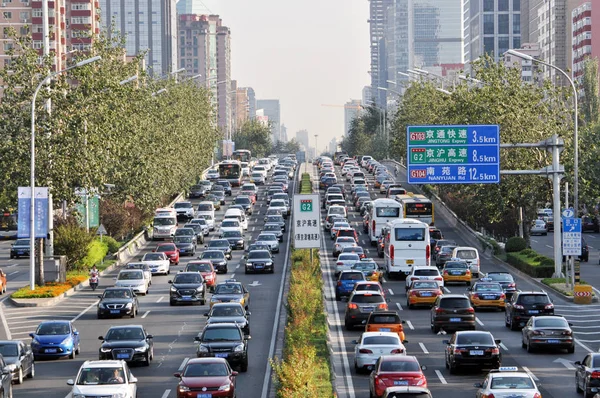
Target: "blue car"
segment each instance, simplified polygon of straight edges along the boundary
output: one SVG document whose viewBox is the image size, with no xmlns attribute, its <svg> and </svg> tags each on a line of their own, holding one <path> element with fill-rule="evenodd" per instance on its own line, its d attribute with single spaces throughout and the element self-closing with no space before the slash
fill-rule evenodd
<svg viewBox="0 0 600 398">
<path fill-rule="evenodd" d="M 79 333 L 74 327 L 70 321 L 44 321 L 38 325 L 35 333 L 29 333 L 32 338 L 31 347 L 35 360 L 46 358 L 59 358 L 67 355 L 70 359 L 74 359 L 76 354 L 80 354 L 80 338 Z"/>
<path fill-rule="evenodd" d="M 343 270 L 339 275 L 337 283 L 335 292 L 336 300 L 340 301 L 342 297 L 349 297 L 354 288 L 355 283 L 359 281 L 366 281 L 364 274 L 360 271 L 356 270 Z"/>
</svg>

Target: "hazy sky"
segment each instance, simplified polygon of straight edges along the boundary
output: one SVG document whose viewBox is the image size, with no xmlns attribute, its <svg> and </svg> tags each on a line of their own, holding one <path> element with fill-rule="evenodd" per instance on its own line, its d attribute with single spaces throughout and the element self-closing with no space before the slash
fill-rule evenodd
<svg viewBox="0 0 600 398">
<path fill-rule="evenodd" d="M 310 138 L 310 146 L 314 146 L 314 134 L 318 134 L 318 146 L 321 151 L 333 137 L 341 138 L 344 130 L 343 104 L 351 99 L 360 99 L 363 87 L 370 82 L 369 71 L 369 0 L 200 0 L 214 14 L 218 14 L 231 31 L 232 49 L 232 79 L 238 80 L 238 86 L 252 86 L 258 99 L 280 99 L 282 121 L 286 126 L 289 139 L 294 138 L 296 131 L 307 128 Z M 340 105 L 340 107 L 325 107 L 320 104 Z"/>
</svg>

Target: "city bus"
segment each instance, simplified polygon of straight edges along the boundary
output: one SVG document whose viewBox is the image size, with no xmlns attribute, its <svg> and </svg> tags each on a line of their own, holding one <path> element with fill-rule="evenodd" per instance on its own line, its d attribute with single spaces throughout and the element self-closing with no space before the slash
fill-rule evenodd
<svg viewBox="0 0 600 398">
<path fill-rule="evenodd" d="M 249 150 L 235 150 L 232 155 L 232 159 L 235 160 L 242 162 L 247 162 L 248 164 L 251 160 L 251 151 Z"/>
<path fill-rule="evenodd" d="M 218 166 L 219 178 L 224 179 L 230 182 L 232 186 L 240 186 L 242 179 L 242 166 L 240 161 L 234 160 L 227 160 L 221 162 Z"/>
<path fill-rule="evenodd" d="M 431 260 L 430 237 L 428 225 L 416 219 L 410 219 L 402 218 L 389 222 L 385 227 L 387 232 L 384 238 L 384 267 L 388 276 L 396 275 L 402 277 L 409 274 L 414 266 L 431 266 Z"/>
<path fill-rule="evenodd" d="M 423 195 L 419 194 L 408 193 L 404 194 L 396 195 L 395 199 L 403 206 L 403 217 L 406 218 L 416 219 L 430 225 L 434 225 L 434 205 L 428 198 Z"/>
<path fill-rule="evenodd" d="M 368 229 L 369 238 L 372 246 L 377 244 L 378 237 L 380 237 L 382 229 L 387 223 L 397 219 L 402 218 L 403 214 L 402 204 L 392 199 L 381 198 L 374 200 L 369 213 L 368 220 L 369 224 Z"/>
</svg>

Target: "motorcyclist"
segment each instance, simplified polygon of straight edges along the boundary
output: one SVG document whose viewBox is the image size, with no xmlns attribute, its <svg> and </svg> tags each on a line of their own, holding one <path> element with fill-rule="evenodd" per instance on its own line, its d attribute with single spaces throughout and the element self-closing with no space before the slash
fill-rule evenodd
<svg viewBox="0 0 600 398">
<path fill-rule="evenodd" d="M 90 270 L 90 278 L 98 278 L 99 276 L 99 272 L 96 266 L 94 265 Z"/>
</svg>

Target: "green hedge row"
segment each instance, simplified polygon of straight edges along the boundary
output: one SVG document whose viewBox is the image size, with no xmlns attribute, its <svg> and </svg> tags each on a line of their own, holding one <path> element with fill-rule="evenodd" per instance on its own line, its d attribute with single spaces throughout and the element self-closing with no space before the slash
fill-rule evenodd
<svg viewBox="0 0 600 398">
<path fill-rule="evenodd" d="M 329 351 L 327 345 L 327 318 L 324 310 L 323 291 L 323 282 L 317 250 L 313 253 L 314 257 L 312 263 L 310 257 L 310 250 L 306 249 L 297 250 L 293 249 L 290 282 L 287 304 L 288 312 L 288 322 L 286 327 L 284 352 L 282 360 L 275 359 L 272 363 L 274 371 L 274 377 L 277 384 L 277 398 L 334 397 L 331 380 Z"/>
<path fill-rule="evenodd" d="M 552 277 L 554 270 L 554 260 L 546 256 L 538 254 L 538 253 L 531 249 L 526 249 L 516 252 L 510 252 L 506 253 L 508 263 L 525 273 L 535 278 L 547 278 Z"/>
<path fill-rule="evenodd" d="M 300 188 L 299 194 L 311 194 L 312 192 L 312 184 L 310 176 L 311 175 L 307 173 L 303 173 L 301 177 Z"/>
</svg>

